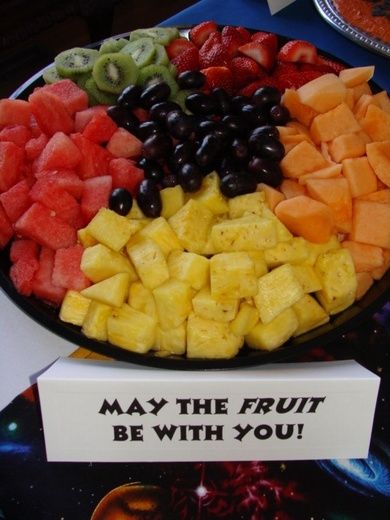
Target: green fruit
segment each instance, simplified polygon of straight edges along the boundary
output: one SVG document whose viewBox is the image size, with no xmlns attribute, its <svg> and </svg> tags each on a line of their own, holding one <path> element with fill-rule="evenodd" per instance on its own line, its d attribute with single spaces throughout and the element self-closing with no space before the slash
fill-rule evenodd
<svg viewBox="0 0 390 520">
<path fill-rule="evenodd" d="M 91 77 L 87 79 L 84 85 L 84 90 L 87 92 L 91 105 L 101 104 L 106 105 L 112 105 L 116 104 L 117 97 L 115 94 L 111 94 L 103 91 L 99 89 L 94 79 Z"/>
<path fill-rule="evenodd" d="M 164 82 L 167 83 L 170 88 L 171 92 L 171 96 L 175 96 L 178 90 L 178 86 L 175 80 L 169 71 L 168 68 L 162 65 L 157 65 L 151 64 L 141 69 L 139 73 L 138 80 L 138 84 L 144 87 L 148 86 L 154 83 Z"/>
<path fill-rule="evenodd" d="M 141 68 L 152 63 L 156 52 L 155 46 L 153 40 L 150 38 L 143 37 L 133 41 L 129 42 L 122 48 L 120 52 L 124 54 L 130 55 L 133 59 L 138 67 Z"/>
<path fill-rule="evenodd" d="M 55 65 L 52 65 L 44 70 L 42 75 L 44 80 L 46 84 L 50 84 L 55 83 L 65 78 L 59 74 L 57 69 Z"/>
<path fill-rule="evenodd" d="M 106 92 L 119 95 L 126 86 L 136 83 L 139 71 L 138 68 L 133 59 L 130 55 L 119 53 L 108 53 L 100 56 L 96 61 L 93 67 L 92 75 L 99 89 Z"/>
<path fill-rule="evenodd" d="M 98 51 L 94 49 L 76 47 L 71 49 L 63 51 L 56 56 L 54 61 L 58 72 L 61 76 L 73 79 L 76 74 L 86 73 L 91 71 L 95 62 L 99 55 Z"/>
<path fill-rule="evenodd" d="M 170 62 L 166 51 L 164 46 L 160 44 L 156 43 L 155 44 L 155 53 L 153 61 L 153 64 L 160 65 L 168 66 Z"/>
<path fill-rule="evenodd" d="M 142 37 L 152 38 L 155 42 L 162 45 L 166 45 L 170 43 L 175 38 L 179 37 L 179 32 L 177 28 L 172 28 L 152 27 L 154 28 L 138 29 L 135 30 L 130 33 L 130 41 L 133 41 Z"/>
<path fill-rule="evenodd" d="M 110 38 L 106 40 L 100 45 L 99 52 L 99 54 L 102 54 L 118 52 L 129 42 L 124 38 L 120 38 L 116 39 L 114 38 Z"/>
</svg>

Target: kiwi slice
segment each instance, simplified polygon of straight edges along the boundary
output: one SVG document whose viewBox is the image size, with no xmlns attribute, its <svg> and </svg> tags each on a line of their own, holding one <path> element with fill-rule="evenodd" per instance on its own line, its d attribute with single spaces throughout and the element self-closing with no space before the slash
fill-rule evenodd
<svg viewBox="0 0 390 520">
<path fill-rule="evenodd" d="M 169 71 L 167 67 L 160 65 L 152 64 L 142 68 L 139 73 L 138 80 L 138 84 L 144 87 L 148 86 L 154 83 L 163 82 L 167 83 L 171 90 L 171 97 L 175 96 L 178 91 L 178 86 L 174 78 Z"/>
<path fill-rule="evenodd" d="M 139 71 L 139 70 L 133 59 L 130 55 L 121 53 L 108 53 L 100 56 L 96 61 L 93 67 L 92 75 L 99 89 L 105 92 L 115 94 L 119 94 L 128 85 L 136 83 Z"/>
<path fill-rule="evenodd" d="M 87 73 L 80 74 L 76 76 L 75 81 L 79 87 L 85 90 L 85 86 L 87 81 L 92 77 L 91 74 L 91 72 L 87 72 Z"/>
<path fill-rule="evenodd" d="M 99 48 L 99 54 L 111 53 L 118 52 L 128 43 L 128 40 L 124 38 L 119 38 L 117 39 L 113 38 L 109 38 L 102 43 Z"/>
<path fill-rule="evenodd" d="M 129 38 L 131 42 L 142 37 L 152 38 L 155 42 L 162 45 L 166 45 L 170 43 L 175 38 L 179 37 L 179 33 L 178 29 L 170 27 L 166 28 L 160 27 L 152 27 L 154 28 L 138 29 L 131 32 Z"/>
<path fill-rule="evenodd" d="M 192 113 L 186 106 L 185 101 L 188 95 L 193 93 L 195 91 L 191 90 L 179 90 L 174 97 L 170 98 L 179 105 L 185 113 L 189 114 L 193 114 Z"/>
<path fill-rule="evenodd" d="M 155 46 L 153 40 L 150 38 L 143 37 L 136 40 L 129 42 L 122 48 L 120 52 L 124 54 L 129 54 L 133 59 L 138 67 L 141 68 L 152 63 L 154 57 L 156 52 Z"/>
<path fill-rule="evenodd" d="M 50 84 L 55 83 L 64 78 L 59 74 L 57 69 L 55 65 L 51 65 L 44 70 L 42 74 L 43 80 L 44 80 L 46 84 Z"/>
<path fill-rule="evenodd" d="M 98 51 L 94 49 L 74 47 L 68 50 L 63 51 L 56 56 L 54 61 L 58 72 L 61 76 L 72 78 L 77 74 L 85 73 L 91 71 L 96 60 L 99 55 Z"/>
<path fill-rule="evenodd" d="M 94 79 L 91 77 L 86 80 L 84 87 L 88 95 L 89 99 L 91 105 L 101 104 L 108 105 L 112 105 L 116 104 L 117 97 L 115 94 L 111 94 L 103 91 L 99 89 Z"/>
<path fill-rule="evenodd" d="M 155 48 L 155 53 L 153 61 L 154 64 L 158 65 L 162 65 L 166 66 L 169 65 L 169 58 L 166 51 L 164 46 L 160 44 L 156 43 L 154 44 Z"/>
</svg>

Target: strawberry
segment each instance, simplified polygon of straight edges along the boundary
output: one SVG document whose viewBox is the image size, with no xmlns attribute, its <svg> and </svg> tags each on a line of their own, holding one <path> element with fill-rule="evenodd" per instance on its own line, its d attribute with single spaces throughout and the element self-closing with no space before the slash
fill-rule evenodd
<svg viewBox="0 0 390 520">
<path fill-rule="evenodd" d="M 273 33 L 266 32 L 260 31 L 258 31 L 253 34 L 252 33 L 251 40 L 253 41 L 257 41 L 261 43 L 263 43 L 269 46 L 274 54 L 276 55 L 278 48 L 278 40 L 277 36 Z"/>
<path fill-rule="evenodd" d="M 276 88 L 284 92 L 285 87 L 284 83 L 278 78 L 270 76 L 266 76 L 259 79 L 249 84 L 240 90 L 238 94 L 249 97 L 251 97 L 254 92 L 261 87 L 266 86 L 271 86 Z"/>
<path fill-rule="evenodd" d="M 191 48 L 196 48 L 196 47 L 192 42 L 185 38 L 177 38 L 170 42 L 170 44 L 166 47 L 166 51 L 170 60 L 174 58 L 180 54 L 184 51 Z"/>
<path fill-rule="evenodd" d="M 259 64 L 267 70 L 271 69 L 274 62 L 275 56 L 268 45 L 259 42 L 253 41 L 239 47 L 239 52 L 253 59 Z"/>
<path fill-rule="evenodd" d="M 232 59 L 230 66 L 233 76 L 234 85 L 239 88 L 240 88 L 251 82 L 256 79 L 265 74 L 264 70 L 259 66 L 257 62 L 250 58 L 246 56 L 239 56 Z"/>
<path fill-rule="evenodd" d="M 316 65 L 317 69 L 323 72 L 332 72 L 338 75 L 340 71 L 346 68 L 346 66 L 341 63 L 335 61 L 320 55 L 318 57 L 317 55 Z"/>
<path fill-rule="evenodd" d="M 233 57 L 238 54 L 238 49 L 241 45 L 245 44 L 245 41 L 235 27 L 230 26 L 226 26 L 222 29 L 221 36 L 222 44 L 226 47 L 230 56 Z"/>
<path fill-rule="evenodd" d="M 205 75 L 206 79 L 206 89 L 222 88 L 230 94 L 233 92 L 233 75 L 231 71 L 228 67 L 222 66 L 213 66 L 200 70 Z"/>
<path fill-rule="evenodd" d="M 278 78 L 284 85 L 285 88 L 293 88 L 297 89 L 306 83 L 324 74 L 322 72 L 314 70 L 299 71 L 298 71 L 287 73 L 289 74 L 282 75 Z"/>
<path fill-rule="evenodd" d="M 237 26 L 236 29 L 240 34 L 244 42 L 244 43 L 248 43 L 251 39 L 251 33 L 245 28 L 241 26 Z"/>
<path fill-rule="evenodd" d="M 199 50 L 194 46 L 193 48 L 189 48 L 171 60 L 171 62 L 175 67 L 178 74 L 185 71 L 192 70 L 199 70 Z"/>
<path fill-rule="evenodd" d="M 205 68 L 213 66 L 227 66 L 230 60 L 230 57 L 227 49 L 221 42 L 221 33 L 215 32 L 210 34 L 208 38 L 199 50 L 199 62 L 201 68 Z"/>
<path fill-rule="evenodd" d="M 300 70 L 297 63 L 291 62 L 286 62 L 278 61 L 275 66 L 273 70 L 273 76 L 278 77 L 291 73 L 295 73 L 296 71 Z M 303 64 L 308 67 L 311 65 L 307 64 Z"/>
<path fill-rule="evenodd" d="M 193 27 L 189 32 L 189 37 L 190 41 L 194 43 L 199 49 L 208 38 L 211 33 L 218 31 L 218 27 L 216 23 L 212 21 L 205 21 Z"/>
<path fill-rule="evenodd" d="M 281 61 L 296 62 L 315 63 L 317 59 L 317 50 L 315 46 L 311 43 L 303 40 L 292 40 L 282 46 L 276 58 Z"/>
</svg>

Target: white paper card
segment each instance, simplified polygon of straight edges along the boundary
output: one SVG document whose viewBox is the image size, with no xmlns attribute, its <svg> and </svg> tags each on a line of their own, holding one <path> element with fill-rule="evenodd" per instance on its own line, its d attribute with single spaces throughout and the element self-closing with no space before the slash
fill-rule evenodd
<svg viewBox="0 0 390 520">
<path fill-rule="evenodd" d="M 296 1 L 294 0 L 267 0 L 271 15 L 273 15 L 294 2 Z"/>
<path fill-rule="evenodd" d="M 48 461 L 112 462 L 147 461 L 186 461 L 293 460 L 339 458 L 362 458 L 367 457 L 380 378 L 353 361 L 266 365 L 260 368 L 229 371 L 173 371 L 135 367 L 124 363 L 69 359 L 60 359 L 37 379 L 42 412 L 47 455 Z"/>
</svg>

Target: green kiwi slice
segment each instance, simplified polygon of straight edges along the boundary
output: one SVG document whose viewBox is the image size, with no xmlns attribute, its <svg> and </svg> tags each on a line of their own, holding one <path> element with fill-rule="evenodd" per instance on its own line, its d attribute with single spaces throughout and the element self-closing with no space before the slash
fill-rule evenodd
<svg viewBox="0 0 390 520">
<path fill-rule="evenodd" d="M 144 87 L 148 86 L 154 83 L 162 82 L 166 82 L 169 86 L 171 90 L 171 97 L 175 96 L 178 90 L 178 85 L 166 66 L 152 64 L 142 68 L 139 73 L 138 80 L 138 84 Z"/>
<path fill-rule="evenodd" d="M 179 105 L 185 113 L 189 114 L 193 114 L 192 113 L 186 106 L 185 101 L 188 95 L 194 92 L 193 90 L 179 90 L 174 97 L 170 98 Z"/>
<path fill-rule="evenodd" d="M 51 65 L 53 66 L 48 67 L 43 71 L 42 76 L 46 84 L 50 84 L 55 83 L 65 78 L 59 74 L 57 69 L 55 65 Z"/>
<path fill-rule="evenodd" d="M 110 38 L 102 42 L 99 48 L 99 54 L 104 54 L 108 53 L 119 52 L 128 42 L 128 40 L 124 38 L 120 38 L 116 39 L 114 38 Z"/>
<path fill-rule="evenodd" d="M 144 37 L 134 40 L 128 43 L 119 51 L 124 54 L 129 54 L 133 59 L 138 67 L 141 68 L 152 63 L 155 55 L 156 51 L 153 39 Z"/>
<path fill-rule="evenodd" d="M 139 71 L 139 70 L 133 59 L 130 55 L 121 53 L 108 53 L 100 56 L 96 61 L 93 67 L 92 75 L 99 89 L 105 92 L 115 94 L 119 94 L 128 85 L 136 83 Z"/>
<path fill-rule="evenodd" d="M 169 58 L 166 51 L 164 46 L 160 44 L 156 43 L 154 44 L 155 48 L 155 53 L 153 61 L 154 64 L 158 65 L 162 65 L 166 66 L 169 65 Z"/>
<path fill-rule="evenodd" d="M 177 28 L 169 27 L 165 28 L 161 27 L 152 27 L 154 28 L 138 29 L 131 32 L 129 38 L 131 42 L 142 37 L 152 38 L 155 42 L 162 45 L 166 45 L 170 43 L 175 38 L 179 37 L 179 32 Z"/>
<path fill-rule="evenodd" d="M 116 103 L 117 97 L 116 95 L 101 91 L 98 87 L 94 79 L 91 76 L 85 83 L 84 87 L 88 95 L 89 99 L 91 105 L 101 104 L 108 105 L 112 105 Z"/>
<path fill-rule="evenodd" d="M 92 77 L 91 74 L 91 72 L 87 72 L 87 73 L 80 74 L 76 76 L 75 81 L 79 87 L 85 90 L 85 86 L 87 81 Z"/>
<path fill-rule="evenodd" d="M 94 49 L 74 47 L 75 48 L 63 51 L 55 57 L 55 65 L 59 74 L 64 77 L 72 78 L 77 74 L 85 73 L 91 71 L 96 60 L 99 55 L 98 51 Z"/>
</svg>

